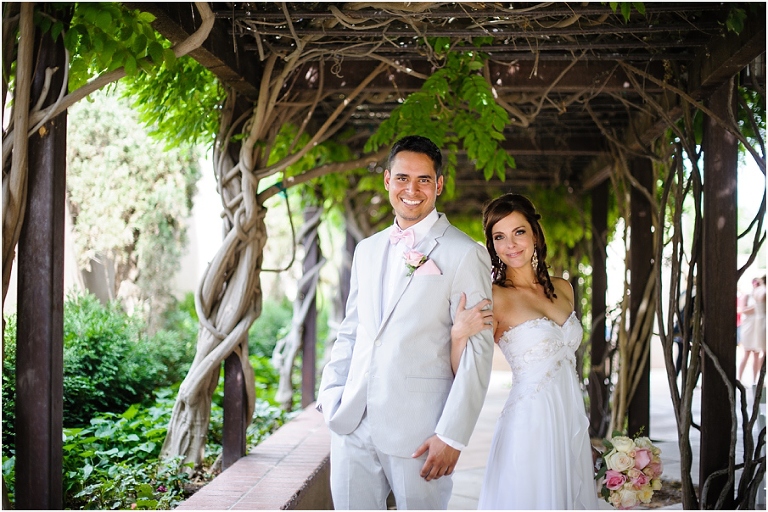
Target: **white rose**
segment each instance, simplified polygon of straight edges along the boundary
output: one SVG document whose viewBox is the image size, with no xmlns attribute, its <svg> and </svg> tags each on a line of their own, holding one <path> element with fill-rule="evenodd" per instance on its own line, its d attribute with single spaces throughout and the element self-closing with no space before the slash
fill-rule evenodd
<svg viewBox="0 0 768 512">
<path fill-rule="evenodd" d="M 662 488 L 662 484 L 660 479 L 656 478 L 658 479 L 652 479 L 651 484 L 651 486 L 652 490 L 656 491 L 661 489 Z"/>
<path fill-rule="evenodd" d="M 619 451 L 613 451 L 604 459 L 608 468 L 616 471 L 623 472 L 634 466 L 634 459 L 626 453 Z"/>
<path fill-rule="evenodd" d="M 619 491 L 620 503 L 621 508 L 628 509 L 633 507 L 637 505 L 638 503 L 636 492 L 631 490 L 621 489 L 623 490 Z"/>
<path fill-rule="evenodd" d="M 616 450 L 622 452 L 629 453 L 634 447 L 634 442 L 630 438 L 623 436 L 617 436 L 612 439 L 611 442 Z"/>
<path fill-rule="evenodd" d="M 639 437 L 634 440 L 634 442 L 638 448 L 645 448 L 650 450 L 654 447 L 652 443 L 648 437 Z"/>
</svg>

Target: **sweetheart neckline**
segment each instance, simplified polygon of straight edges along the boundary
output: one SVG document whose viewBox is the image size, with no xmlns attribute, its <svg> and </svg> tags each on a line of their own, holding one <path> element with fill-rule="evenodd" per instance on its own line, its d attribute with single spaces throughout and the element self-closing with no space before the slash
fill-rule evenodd
<svg viewBox="0 0 768 512">
<path fill-rule="evenodd" d="M 561 329 L 563 329 L 573 316 L 575 318 L 575 309 L 562 324 L 562 325 L 553 320 L 546 316 L 543 316 L 527 320 L 520 323 L 505 330 L 499 338 L 499 341 L 510 332 L 528 323 L 538 321 L 547 321 Z"/>
</svg>

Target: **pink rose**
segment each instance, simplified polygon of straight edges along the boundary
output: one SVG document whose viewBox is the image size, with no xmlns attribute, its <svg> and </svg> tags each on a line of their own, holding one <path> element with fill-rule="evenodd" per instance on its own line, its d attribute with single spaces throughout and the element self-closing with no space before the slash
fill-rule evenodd
<svg viewBox="0 0 768 512">
<path fill-rule="evenodd" d="M 652 478 L 658 478 L 662 474 L 663 470 L 663 465 L 660 459 L 659 461 L 654 461 L 650 463 L 644 468 L 643 472 Z"/>
<path fill-rule="evenodd" d="M 403 256 L 406 266 L 408 270 L 408 276 L 412 275 L 414 271 L 422 265 L 427 261 L 427 257 L 423 254 L 418 251 L 410 250 L 405 252 Z"/>
<path fill-rule="evenodd" d="M 634 455 L 635 461 L 634 467 L 641 470 L 647 466 L 651 462 L 652 456 L 651 451 L 645 448 L 641 448 L 636 450 Z"/>
<path fill-rule="evenodd" d="M 403 256 L 405 260 L 407 265 L 417 267 L 424 263 L 426 259 L 423 254 L 418 251 L 413 250 L 409 250 Z"/>
<path fill-rule="evenodd" d="M 621 488 L 626 481 L 626 476 L 620 472 L 612 470 L 607 470 L 605 476 L 605 486 L 610 490 L 617 490 Z"/>
<path fill-rule="evenodd" d="M 650 478 L 642 472 L 637 472 L 639 473 L 631 478 L 631 482 L 635 487 L 635 488 L 639 489 L 648 484 Z"/>
</svg>

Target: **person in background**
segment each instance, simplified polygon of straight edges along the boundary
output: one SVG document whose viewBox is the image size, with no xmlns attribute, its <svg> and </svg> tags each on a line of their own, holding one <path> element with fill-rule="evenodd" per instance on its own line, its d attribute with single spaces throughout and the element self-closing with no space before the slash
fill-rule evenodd
<svg viewBox="0 0 768 512">
<path fill-rule="evenodd" d="M 739 366 L 736 378 L 741 381 L 746 367 L 750 359 L 752 360 L 753 383 L 757 381 L 765 355 L 766 345 L 766 325 L 765 321 L 766 309 L 766 289 L 765 276 L 752 279 L 752 290 L 747 295 L 746 300 L 738 310 L 741 314 L 741 346 L 745 353 Z"/>
</svg>

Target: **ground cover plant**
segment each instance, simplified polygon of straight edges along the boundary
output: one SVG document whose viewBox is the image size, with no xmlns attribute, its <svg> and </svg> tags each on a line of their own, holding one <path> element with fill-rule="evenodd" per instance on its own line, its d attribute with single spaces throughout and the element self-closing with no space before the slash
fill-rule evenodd
<svg viewBox="0 0 768 512">
<path fill-rule="evenodd" d="M 148 337 L 144 325 L 121 310 L 118 304 L 103 305 L 92 296 L 70 296 L 65 303 L 65 365 L 63 451 L 64 508 L 71 509 L 171 509 L 219 471 L 223 417 L 223 375 L 213 396 L 212 417 L 203 460 L 197 468 L 183 465 L 183 457 L 160 459 L 160 452 L 167 430 L 179 384 L 193 357 L 197 325 L 193 298 L 191 293 L 163 315 L 163 329 Z M 12 501 L 15 488 L 15 367 L 16 315 L 8 315 L 5 319 L 2 395 L 3 444 L 2 448 L 3 478 Z M 248 449 L 255 446 L 291 417 L 273 403 L 278 376 L 266 355 L 254 355 L 250 357 L 258 384 L 255 410 L 246 438 Z M 253 328 L 267 333 L 278 332 L 291 320 L 280 313 L 281 305 L 268 306 L 276 311 Z M 269 343 L 265 336 L 254 332 L 250 336 L 259 343 Z"/>
</svg>

